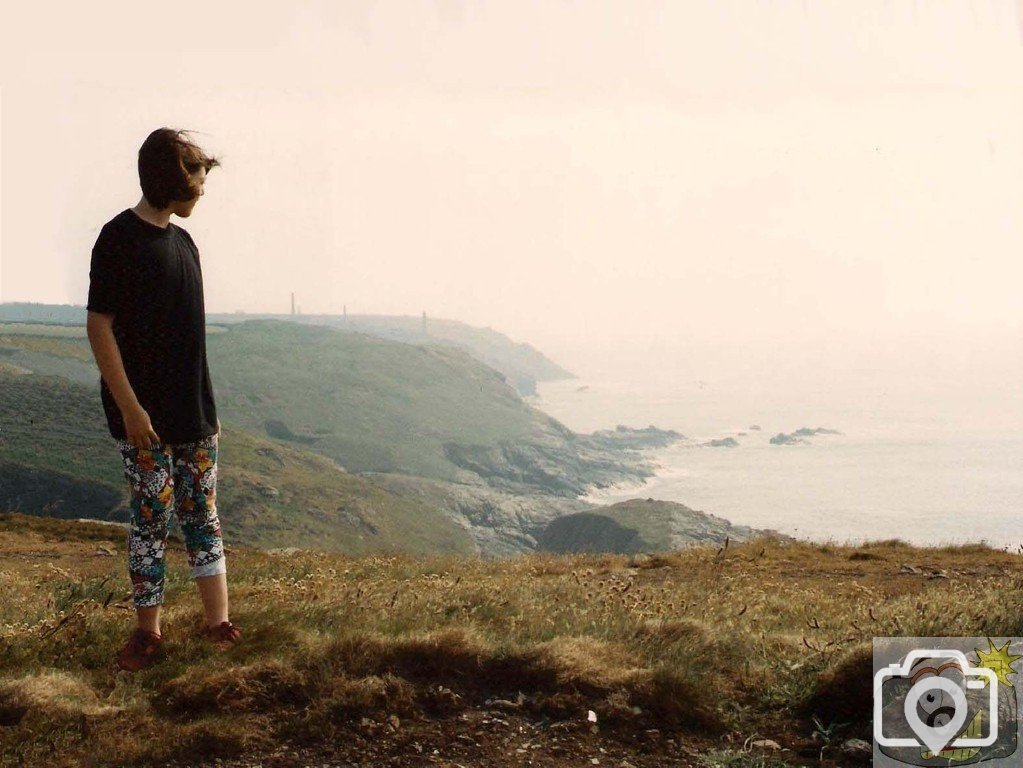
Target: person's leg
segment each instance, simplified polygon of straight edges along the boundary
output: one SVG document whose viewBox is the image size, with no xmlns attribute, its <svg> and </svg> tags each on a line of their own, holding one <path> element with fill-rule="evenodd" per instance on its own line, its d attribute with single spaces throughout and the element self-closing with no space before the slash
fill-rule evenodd
<svg viewBox="0 0 1023 768">
<path fill-rule="evenodd" d="M 197 441 L 175 446 L 174 462 L 176 507 L 178 518 L 185 540 L 191 574 L 197 585 L 203 604 L 207 625 L 213 627 L 228 619 L 228 597 L 225 554 L 216 503 L 217 463 L 219 433 Z"/>
<path fill-rule="evenodd" d="M 138 448 L 123 440 L 116 440 L 121 455 L 130 495 L 129 502 L 128 561 L 133 603 L 136 608 L 138 627 L 160 634 L 160 609 L 162 604 L 165 580 L 165 555 L 169 518 L 174 505 L 173 477 L 170 449 L 160 444 L 151 448 Z"/>
<path fill-rule="evenodd" d="M 203 603 L 207 626 L 214 627 L 225 621 L 229 621 L 228 602 L 228 595 L 226 571 L 209 576 L 196 578 L 196 583 Z"/>
</svg>

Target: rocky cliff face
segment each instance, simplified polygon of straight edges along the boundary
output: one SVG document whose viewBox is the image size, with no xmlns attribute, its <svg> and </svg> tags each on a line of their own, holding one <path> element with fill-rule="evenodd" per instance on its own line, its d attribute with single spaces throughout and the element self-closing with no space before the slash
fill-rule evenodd
<svg viewBox="0 0 1023 768">
<path fill-rule="evenodd" d="M 659 448 L 685 438 L 674 430 L 661 430 L 651 426 L 644 429 L 633 429 L 619 425 L 614 431 L 607 430 L 586 434 L 573 433 L 552 419 L 545 425 L 549 431 L 528 442 L 501 442 L 494 445 L 469 445 L 458 443 L 446 443 L 444 448 L 447 459 L 462 469 L 473 472 L 493 488 L 515 493 L 525 490 L 570 498 L 585 494 L 590 487 L 604 487 L 613 484 L 642 482 L 655 474 L 655 465 L 641 455 L 642 449 Z"/>
<path fill-rule="evenodd" d="M 551 521 L 563 515 L 593 509 L 593 504 L 573 498 L 542 493 L 527 486 L 513 486 L 517 492 L 498 489 L 486 483 L 455 483 L 392 473 L 378 473 L 373 476 L 374 483 L 402 497 L 420 500 L 444 511 L 470 534 L 479 556 L 488 559 L 534 551 L 538 548 L 537 537 Z"/>
<path fill-rule="evenodd" d="M 462 484 L 388 473 L 374 475 L 374 481 L 394 493 L 419 500 L 441 509 L 469 533 L 480 556 L 488 559 L 535 551 L 648 552 L 679 549 L 698 544 L 723 544 L 726 537 L 734 543 L 768 533 L 791 539 L 772 530 L 735 525 L 724 519 L 674 502 L 636 498 L 610 505 L 597 505 L 579 499 L 541 493 L 527 486 L 517 486 L 514 493 L 495 488 L 486 483 Z"/>
<path fill-rule="evenodd" d="M 529 443 L 501 443 L 495 446 L 446 445 L 447 457 L 477 481 L 464 483 L 425 480 L 388 473 L 375 475 L 375 479 L 394 492 L 414 495 L 443 510 L 467 529 L 482 557 L 497 557 L 536 550 L 638 553 L 678 549 L 697 544 L 723 544 L 727 538 L 737 543 L 770 531 L 735 525 L 722 518 L 674 502 L 636 498 L 610 505 L 593 504 L 577 498 L 593 488 L 625 483 L 641 483 L 655 473 L 655 466 L 643 453 L 644 449 L 658 448 L 686 438 L 678 432 L 654 428 L 634 429 L 623 426 L 590 434 L 576 434 L 551 419 L 548 440 L 541 437 Z"/>
</svg>

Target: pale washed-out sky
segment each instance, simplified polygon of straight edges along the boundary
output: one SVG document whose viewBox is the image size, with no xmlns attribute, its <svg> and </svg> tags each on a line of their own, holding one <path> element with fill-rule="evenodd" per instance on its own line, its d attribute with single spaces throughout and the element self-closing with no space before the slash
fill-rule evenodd
<svg viewBox="0 0 1023 768">
<path fill-rule="evenodd" d="M 3 12 L 0 34 L 0 300 L 86 304 L 90 248 L 102 223 L 139 200 L 136 150 L 150 130 L 162 126 L 194 129 L 197 141 L 222 158 L 191 218 L 182 221 L 202 251 L 207 312 L 288 312 L 292 290 L 304 314 L 333 312 L 429 315 L 489 326 L 533 344 L 578 373 L 641 363 L 660 376 L 699 361 L 710 368 L 784 360 L 795 370 L 856 360 L 862 368 L 923 355 L 1019 376 L 1023 327 L 1023 24 L 1016 0 L 715 1 L 407 0 L 403 2 L 173 3 L 37 4 Z"/>
</svg>

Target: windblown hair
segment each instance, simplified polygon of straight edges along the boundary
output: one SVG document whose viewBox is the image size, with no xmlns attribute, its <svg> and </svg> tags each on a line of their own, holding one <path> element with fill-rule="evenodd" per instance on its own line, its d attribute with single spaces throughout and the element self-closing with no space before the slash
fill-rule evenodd
<svg viewBox="0 0 1023 768">
<path fill-rule="evenodd" d="M 201 167 L 205 167 L 207 173 L 214 167 L 220 166 L 219 159 L 208 154 L 185 136 L 189 131 L 160 128 L 150 134 L 139 149 L 138 158 L 138 171 L 143 195 L 154 208 L 161 209 L 167 208 L 173 201 L 189 201 L 200 193 L 199 187 L 190 180 L 189 175 L 196 172 Z"/>
</svg>

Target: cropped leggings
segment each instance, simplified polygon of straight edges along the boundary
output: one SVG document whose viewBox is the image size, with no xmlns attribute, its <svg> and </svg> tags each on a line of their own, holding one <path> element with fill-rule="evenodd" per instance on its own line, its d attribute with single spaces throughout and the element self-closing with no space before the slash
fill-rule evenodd
<svg viewBox="0 0 1023 768">
<path fill-rule="evenodd" d="M 151 448 L 139 448 L 124 440 L 114 438 L 122 456 L 126 478 L 130 490 L 128 544 L 128 562 L 133 602 L 136 607 L 147 607 L 162 604 L 165 579 L 165 555 L 171 512 L 176 512 L 185 542 L 192 579 L 226 572 L 226 564 L 216 502 L 217 460 L 219 433 L 193 442 L 174 444 L 158 444 Z"/>
</svg>

